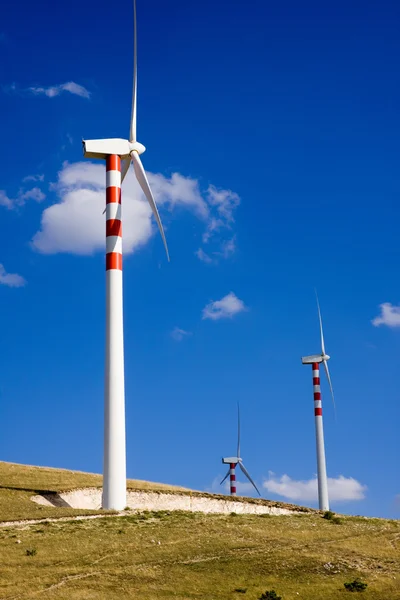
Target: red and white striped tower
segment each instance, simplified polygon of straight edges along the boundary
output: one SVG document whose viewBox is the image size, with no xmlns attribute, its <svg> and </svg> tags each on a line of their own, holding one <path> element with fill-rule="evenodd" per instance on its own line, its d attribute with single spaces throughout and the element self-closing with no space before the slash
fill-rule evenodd
<svg viewBox="0 0 400 600">
<path fill-rule="evenodd" d="M 84 155 L 87 159 L 106 160 L 106 350 L 105 373 L 105 439 L 102 507 L 108 509 L 122 510 L 126 505 L 125 413 L 123 325 L 122 266 L 121 184 L 132 163 L 135 177 L 150 206 L 159 228 L 169 261 L 168 249 L 159 213 L 140 156 L 145 150 L 145 146 L 137 141 L 137 77 L 136 0 L 133 0 L 133 27 L 134 31 L 133 66 L 133 88 L 129 139 L 110 138 L 82 140 Z M 121 174 L 121 159 L 125 160 Z"/>
<path fill-rule="evenodd" d="M 312 363 L 313 380 L 314 408 L 316 435 L 317 464 L 318 476 L 318 488 L 319 506 L 320 510 L 327 511 L 329 510 L 329 503 L 327 477 L 323 426 L 322 413 L 322 407 L 319 365 L 316 361 Z"/>
<path fill-rule="evenodd" d="M 123 296 L 122 273 L 122 232 L 121 209 L 121 160 L 119 155 L 106 155 L 106 345 L 105 368 L 105 401 L 104 424 L 104 459 L 102 507 L 106 509 L 121 510 L 126 507 L 126 471 L 124 361 L 123 330 Z"/>
<path fill-rule="evenodd" d="M 236 464 L 234 463 L 230 463 L 230 472 L 229 470 L 230 478 L 230 493 L 232 496 L 236 496 L 236 477 L 235 472 Z"/>
</svg>

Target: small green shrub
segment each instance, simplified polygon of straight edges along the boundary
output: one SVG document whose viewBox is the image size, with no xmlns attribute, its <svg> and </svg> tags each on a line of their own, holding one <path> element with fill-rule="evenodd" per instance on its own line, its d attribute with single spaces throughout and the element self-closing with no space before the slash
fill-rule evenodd
<svg viewBox="0 0 400 600">
<path fill-rule="evenodd" d="M 329 510 L 324 513 L 323 518 L 327 520 L 332 520 L 335 515 L 335 513 Z"/>
<path fill-rule="evenodd" d="M 282 597 L 277 595 L 277 593 L 273 590 L 268 591 L 268 590 L 262 594 L 259 598 L 259 600 L 282 600 Z"/>
<path fill-rule="evenodd" d="M 30 549 L 27 549 L 26 551 L 26 555 L 29 556 L 35 556 L 37 554 L 37 550 L 34 548 Z"/>
<path fill-rule="evenodd" d="M 323 518 L 329 521 L 334 524 L 341 524 L 342 522 L 342 520 L 338 517 L 335 514 L 335 513 L 329 510 L 324 513 Z"/>
<path fill-rule="evenodd" d="M 237 593 L 243 593 L 243 594 L 247 592 L 247 588 L 236 588 L 234 591 Z"/>
<path fill-rule="evenodd" d="M 354 592 L 360 592 L 364 591 L 367 587 L 367 583 L 363 582 L 358 578 L 357 578 L 351 582 L 348 582 L 344 583 L 344 587 L 345 587 L 347 591 Z"/>
</svg>

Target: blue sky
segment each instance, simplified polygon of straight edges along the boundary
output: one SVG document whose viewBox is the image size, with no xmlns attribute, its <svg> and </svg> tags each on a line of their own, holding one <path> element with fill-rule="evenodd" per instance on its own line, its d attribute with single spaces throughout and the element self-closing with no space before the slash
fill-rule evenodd
<svg viewBox="0 0 400 600">
<path fill-rule="evenodd" d="M 125 246 L 124 277 L 128 476 L 216 491 L 225 471 L 220 456 L 233 453 L 236 443 L 236 403 L 240 401 L 242 416 L 242 454 L 246 466 L 267 497 L 314 505 L 315 447 L 311 369 L 301 365 L 300 356 L 320 351 L 314 287 L 318 288 L 337 406 L 336 422 L 324 379 L 323 398 L 328 475 L 332 478 L 333 510 L 359 514 L 398 517 L 400 487 L 398 426 L 399 418 L 398 368 L 400 352 L 399 201 L 400 74 L 399 5 L 393 2 L 336 2 L 329 7 L 319 2 L 229 2 L 205 0 L 202 4 L 138 0 L 138 139 L 148 147 L 142 158 L 158 199 L 172 259 L 167 264 L 160 238 L 130 175 L 123 190 Z M 0 110 L 2 117 L 0 200 L 0 300 L 3 312 L 0 377 L 2 434 L 0 456 L 3 460 L 100 472 L 102 467 L 103 370 L 104 344 L 103 167 L 82 160 L 81 138 L 128 136 L 131 97 L 132 29 L 130 1 L 112 11 L 107 3 L 70 1 L 67 9 L 46 0 L 35 4 L 24 2 L 3 8 L 0 32 Z M 215 318 L 206 318 L 211 304 L 228 296 Z"/>
</svg>

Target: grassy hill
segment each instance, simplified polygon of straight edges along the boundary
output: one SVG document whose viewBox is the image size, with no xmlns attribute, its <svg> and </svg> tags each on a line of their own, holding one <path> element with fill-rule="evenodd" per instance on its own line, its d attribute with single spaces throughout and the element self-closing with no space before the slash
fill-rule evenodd
<svg viewBox="0 0 400 600">
<path fill-rule="evenodd" d="M 65 508 L 54 508 L 40 506 L 29 500 L 34 493 L 55 492 L 70 490 L 88 487 L 102 487 L 102 476 L 95 474 L 52 468 L 29 466 L 12 463 L 0 462 L 0 522 L 24 519 L 39 519 L 47 517 L 74 516 L 78 514 L 96 514 L 100 511 L 77 510 Z M 159 483 L 154 483 L 138 480 L 128 480 L 128 488 L 134 490 L 177 491 L 186 491 L 186 488 Z"/>
<path fill-rule="evenodd" d="M 355 596 L 372 600 L 400 600 L 400 525 L 398 521 L 344 517 L 336 524 L 325 519 L 316 510 L 288 516 L 242 515 L 209 515 L 180 512 L 147 512 L 120 517 L 111 515 L 101 519 L 78 521 L 74 520 L 0 527 L 0 599 L 35 598 L 79 600 L 154 599 L 257 600 L 263 591 L 274 589 L 285 600 L 338 600 L 354 596 L 344 588 L 344 583 L 359 577 L 368 583 L 366 591 Z M 31 506 L 32 490 L 62 490 L 101 484 L 98 476 L 51 469 L 40 469 L 0 463 L 0 520 L 12 513 L 15 518 L 32 518 L 32 510 L 36 517 L 76 514 L 73 510 Z M 130 486 L 137 489 L 178 489 L 146 482 L 130 482 Z"/>
</svg>

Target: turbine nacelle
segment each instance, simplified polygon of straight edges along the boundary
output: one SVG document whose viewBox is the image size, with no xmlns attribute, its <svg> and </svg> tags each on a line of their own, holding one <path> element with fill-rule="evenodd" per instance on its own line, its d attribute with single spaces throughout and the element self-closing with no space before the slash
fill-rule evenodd
<svg viewBox="0 0 400 600">
<path fill-rule="evenodd" d="M 132 153 L 135 152 L 139 155 L 146 151 L 145 146 L 138 142 L 132 142 L 119 138 L 111 138 L 109 139 L 82 140 L 83 148 L 83 153 L 85 158 L 104 159 L 109 155 L 117 155 L 123 158 L 130 158 Z"/>
<path fill-rule="evenodd" d="M 317 355 L 313 355 L 302 357 L 302 364 L 304 364 L 321 363 L 330 359 L 330 356 L 326 354 L 321 354 Z"/>
<path fill-rule="evenodd" d="M 222 458 L 222 463 L 225 464 L 238 464 L 242 459 L 238 457 L 228 457 L 226 458 Z"/>
</svg>

